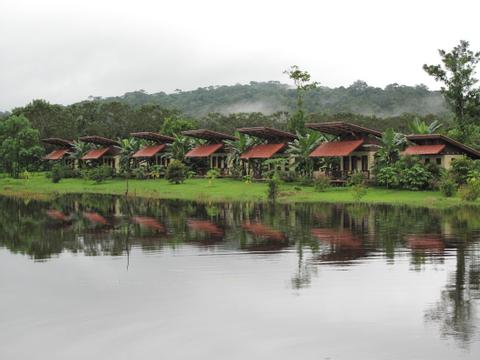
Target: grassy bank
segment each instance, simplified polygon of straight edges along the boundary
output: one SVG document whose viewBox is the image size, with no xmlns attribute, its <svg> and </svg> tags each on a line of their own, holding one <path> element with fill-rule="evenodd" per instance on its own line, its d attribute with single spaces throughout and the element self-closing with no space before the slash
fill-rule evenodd
<svg viewBox="0 0 480 360">
<path fill-rule="evenodd" d="M 164 180 L 129 180 L 129 195 L 134 196 L 153 198 L 193 200 L 207 202 L 232 201 L 267 201 L 267 183 L 258 183 L 246 184 L 240 181 L 229 179 L 216 179 L 210 185 L 207 179 L 189 179 L 185 183 L 177 185 L 171 184 Z M 82 179 L 63 179 L 60 183 L 54 184 L 42 174 L 35 174 L 27 180 L 22 179 L 0 178 L 0 194 L 26 198 L 47 199 L 58 195 L 72 193 L 88 193 L 124 195 L 126 187 L 126 181 L 121 179 L 109 180 L 99 185 Z M 410 191 L 369 188 L 367 193 L 360 202 L 367 203 L 376 203 L 399 204 L 437 208 L 443 208 L 461 205 L 462 201 L 458 197 L 448 198 L 443 197 L 439 192 L 427 191 Z M 324 202 L 343 203 L 354 202 L 352 191 L 348 188 L 332 188 L 324 192 L 317 192 L 311 187 L 287 183 L 289 184 L 281 184 L 278 202 Z"/>
</svg>

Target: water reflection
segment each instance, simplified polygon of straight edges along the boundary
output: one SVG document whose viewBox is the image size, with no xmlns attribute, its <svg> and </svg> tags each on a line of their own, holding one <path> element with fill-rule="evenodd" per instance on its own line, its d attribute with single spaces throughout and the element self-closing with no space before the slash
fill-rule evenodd
<svg viewBox="0 0 480 360">
<path fill-rule="evenodd" d="M 410 270 L 420 272 L 429 264 L 445 264 L 446 259 L 455 259 L 455 268 L 449 276 L 447 284 L 438 296 L 438 301 L 425 310 L 426 322 L 439 327 L 443 336 L 452 337 L 464 344 L 469 344 L 477 329 L 477 308 L 480 298 L 480 267 L 479 250 L 480 222 L 475 209 L 464 208 L 445 210 L 431 210 L 420 208 L 356 205 L 299 204 L 295 205 L 239 204 L 198 204 L 189 202 L 131 199 L 109 196 L 78 195 L 61 197 L 49 203 L 0 198 L 0 246 L 7 248 L 10 252 L 28 255 L 35 261 L 46 261 L 65 252 L 94 256 L 107 255 L 112 256 L 129 255 L 133 248 L 148 252 L 158 252 L 187 245 L 203 250 L 214 249 L 221 254 L 233 252 L 264 256 L 286 253 L 296 253 L 296 264 L 291 270 L 290 286 L 297 291 L 313 286 L 312 281 L 325 266 L 342 270 L 376 259 L 394 265 L 397 259 L 409 258 Z"/>
</svg>

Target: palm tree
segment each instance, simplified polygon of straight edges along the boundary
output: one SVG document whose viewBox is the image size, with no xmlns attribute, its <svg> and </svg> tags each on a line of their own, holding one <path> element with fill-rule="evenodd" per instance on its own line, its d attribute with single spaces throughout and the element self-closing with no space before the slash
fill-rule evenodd
<svg viewBox="0 0 480 360">
<path fill-rule="evenodd" d="M 377 161 L 383 165 L 391 165 L 399 159 L 400 151 L 402 146 L 406 143 L 406 139 L 405 135 L 396 132 L 390 128 L 385 131 L 382 136 L 381 141 L 381 148 L 376 152 Z"/>
<path fill-rule="evenodd" d="M 183 162 L 187 153 L 192 147 L 193 143 L 191 138 L 181 135 L 174 134 L 174 140 L 170 146 L 168 151 L 171 158 L 178 160 Z"/>
<path fill-rule="evenodd" d="M 241 158 L 241 155 L 251 147 L 259 143 L 260 140 L 241 133 L 236 132 L 235 136 L 239 140 L 226 140 L 225 143 L 229 150 L 229 154 L 227 158 L 228 166 L 231 170 L 234 176 L 239 176 L 243 175 L 243 166 Z"/>
<path fill-rule="evenodd" d="M 319 144 L 323 142 L 327 141 L 326 137 L 320 133 L 316 132 L 310 132 L 303 135 L 297 132 L 297 139 L 294 140 L 286 151 L 295 162 L 294 166 L 294 170 L 304 177 L 311 177 L 313 173 L 314 162 L 310 155 Z"/>
<path fill-rule="evenodd" d="M 425 121 L 421 120 L 417 117 L 413 120 L 413 121 L 408 124 L 409 128 L 412 134 L 432 134 L 437 132 L 442 126 L 443 125 L 436 120 L 429 124 L 428 125 Z"/>
<path fill-rule="evenodd" d="M 139 139 L 131 137 L 131 138 L 122 139 L 119 141 L 120 145 L 120 163 L 121 169 L 125 172 L 130 172 L 132 163 L 132 155 L 140 149 L 142 143 Z"/>
</svg>

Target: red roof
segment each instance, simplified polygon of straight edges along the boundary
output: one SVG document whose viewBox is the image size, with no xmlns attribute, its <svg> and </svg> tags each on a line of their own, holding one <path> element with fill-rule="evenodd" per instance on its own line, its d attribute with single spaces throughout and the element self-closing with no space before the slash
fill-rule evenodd
<svg viewBox="0 0 480 360">
<path fill-rule="evenodd" d="M 254 146 L 249 149 L 241 155 L 241 159 L 260 158 L 270 158 L 281 150 L 286 146 L 286 143 L 279 143 L 277 144 L 263 144 Z"/>
<path fill-rule="evenodd" d="M 147 146 L 139 150 L 134 154 L 131 156 L 134 158 L 148 157 L 152 157 L 165 148 L 166 144 L 158 144 L 160 145 L 151 146 Z"/>
<path fill-rule="evenodd" d="M 69 149 L 57 149 L 48 154 L 44 157 L 44 160 L 59 160 L 68 153 Z"/>
<path fill-rule="evenodd" d="M 186 157 L 207 157 L 211 155 L 223 147 L 223 144 L 219 143 L 221 144 L 211 144 L 201 145 L 190 150 L 185 156 Z"/>
<path fill-rule="evenodd" d="M 406 150 L 402 153 L 405 155 L 431 155 L 438 154 L 445 148 L 445 144 L 438 144 L 434 145 L 415 145 L 407 147 Z"/>
<path fill-rule="evenodd" d="M 111 148 L 107 147 L 105 148 L 101 148 L 92 150 L 86 153 L 81 159 L 82 160 L 93 160 L 98 159 L 107 153 L 110 149 Z"/>
<path fill-rule="evenodd" d="M 359 140 L 355 140 L 327 142 L 323 143 L 316 148 L 310 155 L 310 157 L 334 157 L 347 156 L 355 150 L 361 145 L 362 145 L 365 140 L 361 139 Z"/>
</svg>

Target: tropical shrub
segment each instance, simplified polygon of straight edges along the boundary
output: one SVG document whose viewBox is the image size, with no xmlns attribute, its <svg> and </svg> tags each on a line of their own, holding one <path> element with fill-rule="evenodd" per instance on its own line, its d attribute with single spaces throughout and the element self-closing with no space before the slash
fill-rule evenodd
<svg viewBox="0 0 480 360">
<path fill-rule="evenodd" d="M 165 167 L 161 165 L 156 165 L 152 166 L 150 171 L 149 176 L 154 179 L 157 179 L 162 177 L 165 176 Z"/>
<path fill-rule="evenodd" d="M 242 178 L 245 184 L 251 184 L 252 182 L 252 176 L 250 175 L 244 175 L 246 176 L 242 176 L 244 177 Z"/>
<path fill-rule="evenodd" d="M 64 167 L 59 163 L 57 163 L 53 165 L 51 170 L 50 177 L 53 183 L 58 183 L 64 176 Z"/>
<path fill-rule="evenodd" d="M 443 176 L 439 182 L 439 189 L 442 194 L 446 197 L 450 197 L 454 196 L 457 190 L 457 185 L 455 181 L 451 176 L 447 175 Z"/>
<path fill-rule="evenodd" d="M 451 166 L 450 173 L 457 184 L 466 184 L 469 177 L 469 173 L 477 169 L 477 165 L 475 161 L 467 157 L 463 157 L 452 161 Z"/>
<path fill-rule="evenodd" d="M 187 176 L 187 167 L 181 161 L 177 160 L 172 160 L 168 166 L 166 171 L 165 178 L 171 183 L 179 184 L 184 182 Z"/>
<path fill-rule="evenodd" d="M 385 166 L 378 170 L 378 171 L 375 178 L 376 182 L 379 186 L 383 186 L 389 188 L 397 188 L 399 185 L 399 177 L 398 170 L 396 167 L 392 166 Z"/>
<path fill-rule="evenodd" d="M 140 180 L 147 179 L 149 175 L 149 172 L 147 168 L 143 166 L 138 166 L 140 167 L 135 168 L 132 170 L 132 174 L 135 178 Z"/>
<path fill-rule="evenodd" d="M 82 172 L 82 176 L 84 179 L 91 180 L 98 184 L 110 178 L 114 175 L 114 170 L 110 166 L 104 165 L 100 165 L 102 166 L 91 167 L 93 168 L 84 169 Z"/>
<path fill-rule="evenodd" d="M 354 200 L 356 201 L 360 201 L 367 193 L 367 187 L 362 183 L 358 184 L 355 184 L 351 187 Z"/>
<path fill-rule="evenodd" d="M 268 183 L 267 196 L 270 201 L 275 201 L 278 195 L 279 189 L 279 182 L 277 178 L 273 177 L 273 178 L 268 180 Z"/>
<path fill-rule="evenodd" d="M 467 201 L 473 201 L 477 200 L 480 195 L 480 178 L 471 178 L 467 180 L 467 184 L 461 186 L 460 191 L 460 196 L 462 200 Z"/>
<path fill-rule="evenodd" d="M 412 190 L 423 190 L 429 188 L 433 177 L 431 173 L 421 164 L 416 164 L 411 167 L 407 167 L 403 169 L 399 174 L 400 175 L 399 182 L 401 187 L 405 189 Z"/>
<path fill-rule="evenodd" d="M 213 180 L 214 180 L 221 175 L 218 169 L 213 169 L 208 170 L 206 176 L 208 178 L 209 182 L 209 184 L 212 184 Z"/>
<path fill-rule="evenodd" d="M 314 181 L 314 187 L 315 191 L 322 192 L 323 192 L 329 189 L 330 187 L 330 180 L 327 176 L 323 175 L 319 175 Z"/>
<path fill-rule="evenodd" d="M 364 174 L 360 172 L 355 172 L 349 177 L 348 181 L 348 185 L 351 186 L 360 185 L 364 185 L 366 180 Z"/>
</svg>

